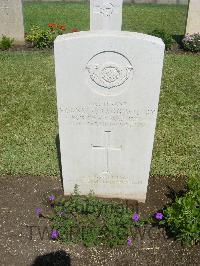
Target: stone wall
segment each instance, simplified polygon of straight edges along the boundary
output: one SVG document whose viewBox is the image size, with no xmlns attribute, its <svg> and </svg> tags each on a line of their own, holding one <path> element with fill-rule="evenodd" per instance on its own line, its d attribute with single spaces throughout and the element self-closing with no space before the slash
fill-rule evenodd
<svg viewBox="0 0 200 266">
<path fill-rule="evenodd" d="M 125 3 L 150 3 L 167 4 L 188 4 L 189 0 L 124 0 Z M 25 2 L 89 2 L 89 0 L 22 0 Z"/>
</svg>

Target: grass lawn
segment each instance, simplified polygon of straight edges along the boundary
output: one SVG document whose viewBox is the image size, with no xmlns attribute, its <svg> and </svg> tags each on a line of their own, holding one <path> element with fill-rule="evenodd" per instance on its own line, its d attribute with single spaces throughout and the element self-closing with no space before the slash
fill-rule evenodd
<svg viewBox="0 0 200 266">
<path fill-rule="evenodd" d="M 142 32 L 147 33 L 151 32 L 156 29 L 163 29 L 170 33 L 174 35 L 184 35 L 187 11 L 187 5 L 155 5 L 146 4 L 138 5 L 128 4 L 124 4 L 123 9 L 123 30 L 134 31 Z M 38 25 L 44 27 L 46 27 L 48 23 L 55 23 L 67 25 L 67 30 L 70 31 L 72 27 L 76 27 L 80 30 L 89 30 L 89 4 L 73 3 L 39 3 L 24 3 L 25 32 L 29 32 L 31 27 L 34 25 Z"/>
<path fill-rule="evenodd" d="M 59 171 L 55 141 L 56 136 L 58 132 L 57 127 L 54 69 L 53 55 L 49 52 L 9 52 L 5 53 L 0 53 L 0 81 L 1 93 L 0 116 L 1 133 L 0 142 L 1 151 L 0 156 L 0 174 L 8 173 L 13 174 L 54 175 L 58 175 Z M 165 60 L 165 64 L 159 111 L 158 121 L 151 173 L 155 175 L 161 174 L 166 175 L 185 174 L 189 175 L 198 173 L 200 144 L 199 136 L 200 128 L 200 122 L 199 109 L 200 105 L 199 92 L 200 77 L 199 75 L 200 63 L 199 56 L 191 55 L 179 55 L 167 54 Z"/>
<path fill-rule="evenodd" d="M 0 138 L 0 174 L 58 175 L 59 169 L 56 148 L 56 137 L 58 133 L 57 122 L 53 53 L 45 50 L 40 52 L 0 52 L 0 129 L 1 133 Z M 198 157 L 199 159 L 200 143 L 199 135 L 200 129 L 200 121 L 199 110 L 200 106 L 199 91 L 200 77 L 199 73 L 200 65 L 199 55 L 184 55 L 166 54 L 157 127 L 151 171 L 152 175 L 169 175 L 184 174 L 191 175 L 198 174 L 199 170 Z M 174 34 L 180 35 L 184 33 L 184 25 L 186 10 L 186 6 L 134 5 L 124 5 L 124 29 L 145 32 L 158 28 L 164 28 Z M 34 24 L 45 26 L 48 22 L 65 23 L 70 27 L 77 27 L 82 30 L 87 30 L 89 26 L 89 6 L 84 4 L 40 3 L 26 3 L 24 8 L 26 32 Z"/>
</svg>

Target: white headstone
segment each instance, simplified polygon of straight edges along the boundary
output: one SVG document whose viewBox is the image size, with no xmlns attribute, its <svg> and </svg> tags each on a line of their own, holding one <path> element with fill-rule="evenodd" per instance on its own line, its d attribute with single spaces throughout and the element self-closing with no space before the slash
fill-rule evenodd
<svg viewBox="0 0 200 266">
<path fill-rule="evenodd" d="M 15 43 L 23 44 L 24 42 L 24 28 L 23 21 L 22 4 L 21 0 L 0 0 L 0 39 L 2 35 L 13 38 Z"/>
<path fill-rule="evenodd" d="M 96 195 L 105 197 L 134 199 L 143 202 L 145 201 L 149 174 L 158 106 L 164 53 L 164 45 L 161 39 L 139 33 L 93 31 L 95 32 L 83 32 L 64 35 L 57 37 L 55 44 L 55 56 L 56 76 L 57 98 L 61 155 L 64 193 L 69 194 L 73 192 L 76 183 L 79 187 L 81 194 L 86 194 L 93 190 Z"/>
<path fill-rule="evenodd" d="M 186 33 L 191 34 L 196 33 L 200 33 L 200 0 L 190 0 L 189 4 L 188 15 L 187 22 Z"/>
<path fill-rule="evenodd" d="M 121 30 L 122 22 L 122 4 L 123 0 L 91 0 L 90 3 L 90 29 L 91 31 L 100 30 L 112 30 L 117 31 Z"/>
</svg>

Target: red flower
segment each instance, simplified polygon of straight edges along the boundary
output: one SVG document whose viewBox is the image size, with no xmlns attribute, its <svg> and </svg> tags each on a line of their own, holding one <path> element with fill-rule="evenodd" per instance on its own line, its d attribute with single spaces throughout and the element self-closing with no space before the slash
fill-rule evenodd
<svg viewBox="0 0 200 266">
<path fill-rule="evenodd" d="M 56 28 L 58 26 L 56 24 L 50 23 L 48 25 L 49 28 Z"/>
<path fill-rule="evenodd" d="M 80 31 L 76 28 L 72 28 L 71 30 L 72 34 L 74 32 L 78 32 Z"/>
<path fill-rule="evenodd" d="M 60 30 L 64 31 L 65 30 L 65 26 L 64 25 L 60 25 L 59 28 Z"/>
</svg>

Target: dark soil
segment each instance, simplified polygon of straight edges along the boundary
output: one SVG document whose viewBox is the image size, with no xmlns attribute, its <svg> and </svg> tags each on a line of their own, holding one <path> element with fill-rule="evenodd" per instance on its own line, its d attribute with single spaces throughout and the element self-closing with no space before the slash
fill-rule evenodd
<svg viewBox="0 0 200 266">
<path fill-rule="evenodd" d="M 138 232 L 137 236 L 130 248 L 126 245 L 113 249 L 106 247 L 99 247 L 87 248 L 80 245 L 73 244 L 69 245 L 60 244 L 49 239 L 49 233 L 48 220 L 43 218 L 39 219 L 35 214 L 35 208 L 40 207 L 45 213 L 49 211 L 47 200 L 47 195 L 53 194 L 62 193 L 61 182 L 59 178 L 53 177 L 38 177 L 26 176 L 22 177 L 12 176 L 4 176 L 0 178 L 0 198 L 1 202 L 0 223 L 1 232 L 0 237 L 0 265 L 12 266 L 35 265 L 101 265 L 111 265 L 115 266 L 142 265 L 200 265 L 200 244 L 190 248 L 182 246 L 181 243 L 170 238 L 166 234 L 162 229 L 147 227 Z M 174 194 L 173 190 L 179 191 L 184 190 L 186 182 L 186 177 L 150 177 L 146 204 L 141 203 L 137 206 L 133 201 L 123 201 L 134 208 L 138 208 L 140 213 L 147 214 L 153 213 L 163 207 L 166 203 L 170 201 Z"/>
</svg>

